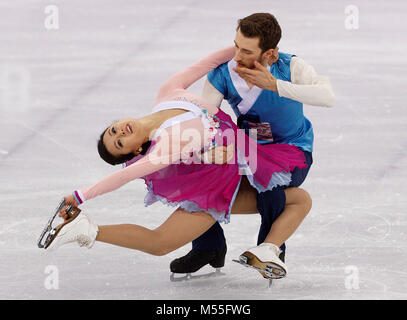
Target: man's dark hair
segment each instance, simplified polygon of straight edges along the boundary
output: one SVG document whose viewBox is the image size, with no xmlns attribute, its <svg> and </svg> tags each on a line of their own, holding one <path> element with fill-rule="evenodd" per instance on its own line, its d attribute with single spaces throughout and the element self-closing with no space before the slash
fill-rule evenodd
<svg viewBox="0 0 407 320">
<path fill-rule="evenodd" d="M 240 30 L 242 34 L 246 37 L 253 38 L 260 38 L 259 45 L 263 53 L 270 49 L 275 49 L 281 38 L 281 29 L 276 18 L 272 14 L 268 13 L 255 13 L 242 19 L 238 20 L 238 25 L 236 30 Z"/>
<path fill-rule="evenodd" d="M 103 138 L 105 133 L 107 129 L 106 128 L 100 136 L 97 146 L 100 157 L 106 162 L 112 165 L 115 165 L 124 163 L 133 159 L 136 155 L 132 153 L 121 155 L 117 157 L 113 156 L 107 149 L 104 143 L 103 142 Z M 151 141 L 148 141 L 142 145 L 142 150 L 139 154 L 145 155 L 147 151 L 151 145 Z"/>
</svg>

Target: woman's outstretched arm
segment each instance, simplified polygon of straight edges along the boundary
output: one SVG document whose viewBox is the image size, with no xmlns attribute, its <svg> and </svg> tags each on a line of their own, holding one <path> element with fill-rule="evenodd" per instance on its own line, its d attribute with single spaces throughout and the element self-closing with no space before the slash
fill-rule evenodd
<svg viewBox="0 0 407 320">
<path fill-rule="evenodd" d="M 202 59 L 190 66 L 184 70 L 177 73 L 171 77 L 164 83 L 160 89 L 155 102 L 156 104 L 163 100 L 169 95 L 175 91 L 181 89 L 186 89 L 209 72 L 211 70 L 215 68 L 219 65 L 224 63 L 232 59 L 235 53 L 234 45 L 218 51 L 217 51 Z"/>
<path fill-rule="evenodd" d="M 120 170 L 109 175 L 93 185 L 84 189 L 74 191 L 73 193 L 74 199 L 77 205 L 81 204 L 85 201 L 92 199 L 96 197 L 115 190 L 121 187 L 131 181 L 150 174 L 159 170 L 179 160 L 181 156 L 181 152 L 179 151 L 174 152 L 170 149 L 171 143 L 168 143 L 168 139 L 164 140 L 158 139 L 158 141 L 152 148 L 151 152 L 146 155 L 132 164 Z M 72 199 L 72 196 L 66 198 Z M 67 204 L 70 204 L 69 200 Z"/>
<path fill-rule="evenodd" d="M 80 204 L 84 201 L 89 200 L 106 193 L 111 192 L 136 179 L 152 173 L 161 169 L 169 165 L 170 164 L 157 156 L 153 157 L 151 153 L 150 155 L 146 156 L 129 166 L 111 174 L 101 180 L 95 184 L 82 190 L 76 190 L 74 193 L 78 198 Z"/>
</svg>

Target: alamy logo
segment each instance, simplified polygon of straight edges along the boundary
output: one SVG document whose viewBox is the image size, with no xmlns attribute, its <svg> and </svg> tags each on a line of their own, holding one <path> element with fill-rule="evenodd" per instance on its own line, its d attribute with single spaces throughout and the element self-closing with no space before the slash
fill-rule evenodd
<svg viewBox="0 0 407 320">
<path fill-rule="evenodd" d="M 345 267 L 345 274 L 347 274 L 347 276 L 345 278 L 345 288 L 349 290 L 357 290 L 360 288 L 359 281 L 360 283 L 359 274 L 359 270 L 356 266 L 352 265 L 350 265 Z"/>
<path fill-rule="evenodd" d="M 44 23 L 44 27 L 48 30 L 58 30 L 59 28 L 59 8 L 55 5 L 49 5 L 45 7 L 44 12 L 47 16 L 45 18 Z"/>
<path fill-rule="evenodd" d="M 348 30 L 358 30 L 359 28 L 359 10 L 358 6 L 354 5 L 349 5 L 345 7 L 345 12 L 346 16 L 344 24 L 345 24 L 345 29 Z"/>
<path fill-rule="evenodd" d="M 45 279 L 44 283 L 44 287 L 48 290 L 58 290 L 59 288 L 59 271 L 57 266 L 53 265 L 47 265 L 44 271 L 45 274 L 49 274 L 48 275 Z"/>
</svg>

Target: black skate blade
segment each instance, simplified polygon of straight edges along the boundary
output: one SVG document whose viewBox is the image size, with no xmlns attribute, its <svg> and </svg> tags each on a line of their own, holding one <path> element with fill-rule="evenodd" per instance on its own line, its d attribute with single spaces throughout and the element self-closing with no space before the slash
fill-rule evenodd
<svg viewBox="0 0 407 320">
<path fill-rule="evenodd" d="M 233 259 L 232 261 L 244 266 L 245 267 L 253 269 L 259 272 L 265 276 L 262 276 L 269 280 L 280 279 L 285 277 L 285 272 L 280 268 L 274 265 L 267 265 L 266 269 L 262 269 L 255 266 L 250 265 L 247 257 L 243 257 L 247 259 L 247 260 L 243 259 L 239 256 L 239 260 Z M 279 272 L 281 274 L 276 274 L 272 271 L 275 270 Z"/>
<path fill-rule="evenodd" d="M 200 279 L 204 279 L 221 276 L 225 275 L 225 273 L 221 272 L 220 268 L 217 268 L 216 271 L 203 274 L 198 274 L 188 273 L 182 276 L 176 276 L 176 273 L 172 273 L 170 276 L 170 281 L 173 282 L 178 282 L 194 280 Z"/>
</svg>

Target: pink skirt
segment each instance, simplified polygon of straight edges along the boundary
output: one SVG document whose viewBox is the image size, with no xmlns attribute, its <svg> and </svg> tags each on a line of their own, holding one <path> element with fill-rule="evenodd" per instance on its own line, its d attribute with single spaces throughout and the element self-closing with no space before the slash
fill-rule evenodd
<svg viewBox="0 0 407 320">
<path fill-rule="evenodd" d="M 259 192 L 270 190 L 278 186 L 288 186 L 291 181 L 291 172 L 296 168 L 307 168 L 304 153 L 297 146 L 286 144 L 259 144 L 236 126 L 229 115 L 220 110 L 215 116 L 220 125 L 217 129 L 223 134 L 226 130 L 234 135 L 235 147 L 235 158 L 227 164 L 220 165 L 214 164 L 180 163 L 171 165 L 144 177 L 148 190 L 145 200 L 146 207 L 157 201 L 172 206 L 179 206 L 188 212 L 206 212 L 210 214 L 219 222 L 230 223 L 230 212 L 239 188 L 242 175 L 246 175 L 251 185 Z M 215 145 L 226 145 L 225 135 L 217 134 L 213 139 Z"/>
</svg>

